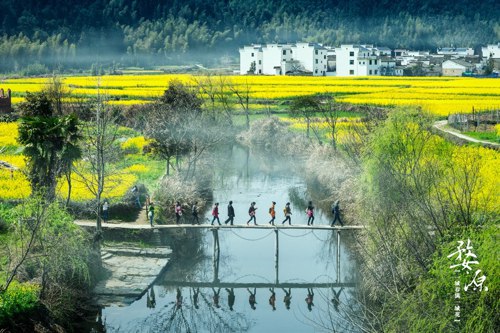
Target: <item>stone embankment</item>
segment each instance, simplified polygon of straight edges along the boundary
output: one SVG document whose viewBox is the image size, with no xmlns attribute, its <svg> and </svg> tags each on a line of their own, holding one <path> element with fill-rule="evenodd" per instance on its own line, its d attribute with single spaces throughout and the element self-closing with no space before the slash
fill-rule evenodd
<svg viewBox="0 0 500 333">
<path fill-rule="evenodd" d="M 165 268 L 169 260 L 169 256 L 173 251 L 167 247 L 141 248 L 129 246 L 121 246 L 119 247 L 104 247 L 101 252 L 102 264 L 105 271 L 106 277 L 97 284 L 94 290 L 97 303 L 101 305 L 107 305 L 112 304 L 117 305 L 121 305 L 129 304 L 143 295 Z"/>
</svg>

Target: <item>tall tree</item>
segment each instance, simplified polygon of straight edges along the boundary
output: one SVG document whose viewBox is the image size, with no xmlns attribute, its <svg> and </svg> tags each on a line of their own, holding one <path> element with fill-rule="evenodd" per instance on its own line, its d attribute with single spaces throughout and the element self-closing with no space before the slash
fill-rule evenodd
<svg viewBox="0 0 500 333">
<path fill-rule="evenodd" d="M 95 99 L 88 102 L 84 102 L 82 107 L 88 108 L 91 114 L 90 119 L 86 124 L 83 130 L 83 135 L 86 143 L 83 149 L 83 154 L 85 161 L 78 166 L 75 170 L 85 186 L 95 197 L 95 204 L 93 208 L 93 212 L 96 218 L 96 240 L 100 240 L 100 235 L 102 227 L 102 222 L 100 213 L 103 193 L 106 186 L 106 183 L 110 176 L 117 173 L 109 165 L 115 160 L 119 151 L 117 144 L 118 135 L 117 114 L 115 109 L 106 104 L 106 97 L 101 94 L 99 86 L 97 86 L 98 92 Z"/>
<path fill-rule="evenodd" d="M 55 191 L 57 180 L 75 160 L 80 157 L 80 150 L 77 143 L 81 138 L 78 119 L 74 115 L 60 116 L 55 116 L 52 102 L 46 92 L 27 93 L 26 102 L 21 105 L 22 116 L 20 121 L 18 141 L 24 145 L 24 153 L 28 161 L 28 175 L 33 193 L 43 193 L 43 197 L 50 201 L 55 200 Z"/>
<path fill-rule="evenodd" d="M 145 123 L 145 135 L 154 140 L 153 145 L 154 151 L 157 155 L 166 160 L 166 175 L 170 174 L 171 159 L 176 156 L 176 165 L 179 166 L 179 159 L 181 154 L 189 150 L 190 143 L 188 137 L 189 124 L 201 114 L 203 101 L 196 92 L 190 89 L 178 81 L 171 81 L 168 88 L 155 104 L 154 103 L 147 115 Z"/>
</svg>

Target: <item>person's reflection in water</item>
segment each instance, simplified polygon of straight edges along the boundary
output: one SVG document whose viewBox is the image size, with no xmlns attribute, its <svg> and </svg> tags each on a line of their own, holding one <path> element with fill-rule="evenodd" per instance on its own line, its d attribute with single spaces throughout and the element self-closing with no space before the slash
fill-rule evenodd
<svg viewBox="0 0 500 333">
<path fill-rule="evenodd" d="M 274 288 L 272 288 L 268 290 L 271 292 L 271 295 L 269 299 L 269 303 L 272 307 L 272 310 L 275 311 L 276 309 L 275 303 L 276 301 L 276 295 L 274 291 Z"/>
<path fill-rule="evenodd" d="M 230 311 L 233 311 L 233 307 L 235 302 L 235 297 L 234 290 L 233 288 L 229 289 L 227 288 L 225 289 L 228 293 L 228 303 Z"/>
<path fill-rule="evenodd" d="M 312 288 L 308 288 L 308 294 L 305 300 L 307 304 L 307 307 L 309 311 L 312 311 L 312 306 L 314 306 L 313 301 L 314 293 Z"/>
<path fill-rule="evenodd" d="M 344 289 L 342 286 L 338 292 L 334 292 L 336 291 L 332 288 L 333 293 L 333 297 L 331 301 L 332 301 L 334 308 L 338 313 L 339 311 L 339 307 L 338 309 L 340 302 L 340 295 L 343 289 Z"/>
<path fill-rule="evenodd" d="M 220 288 L 219 287 L 217 291 L 216 292 L 214 288 L 212 288 L 212 289 L 214 293 L 213 299 L 213 303 L 216 308 L 220 308 L 219 299 L 220 301 L 220 295 L 219 297 L 220 292 Z"/>
<path fill-rule="evenodd" d="M 181 291 L 178 287 L 177 289 L 176 300 L 176 308 L 179 309 L 182 307 L 182 301 L 183 299 Z"/>
<path fill-rule="evenodd" d="M 96 322 L 98 326 L 99 327 L 103 327 L 102 314 L 102 308 L 99 308 L 96 316 Z"/>
<path fill-rule="evenodd" d="M 193 287 L 193 305 L 195 309 L 199 309 L 198 303 L 199 289 L 199 288 L 194 289 Z"/>
<path fill-rule="evenodd" d="M 285 304 L 286 309 L 288 310 L 290 309 L 291 299 L 292 298 L 291 293 L 291 289 L 289 288 L 287 293 L 286 289 L 282 288 L 285 293 L 284 300 L 283 300 Z"/>
<path fill-rule="evenodd" d="M 155 308 L 156 303 L 154 289 L 152 286 L 151 289 L 146 292 L 147 294 L 147 307 L 150 308 Z"/>
<path fill-rule="evenodd" d="M 252 293 L 248 287 L 247 290 L 250 294 L 249 299 L 249 303 L 252 309 L 254 310 L 256 309 L 255 305 L 257 304 L 256 299 L 256 288 L 254 288 L 254 292 Z"/>
</svg>

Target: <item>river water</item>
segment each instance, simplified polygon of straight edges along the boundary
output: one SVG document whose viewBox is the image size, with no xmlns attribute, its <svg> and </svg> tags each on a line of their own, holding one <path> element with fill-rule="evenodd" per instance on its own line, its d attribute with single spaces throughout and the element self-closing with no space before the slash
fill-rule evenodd
<svg viewBox="0 0 500 333">
<path fill-rule="evenodd" d="M 357 271 L 349 250 L 349 231 L 342 232 L 340 250 L 340 267 L 337 267 L 337 232 L 327 230 L 278 230 L 279 254 L 276 261 L 276 233 L 271 229 L 248 229 L 219 230 L 220 256 L 214 255 L 214 239 L 212 231 L 202 231 L 202 256 L 196 260 L 174 260 L 146 295 L 127 306 L 110 305 L 102 309 L 102 325 L 106 332 L 358 332 L 351 323 L 347 312 L 355 287 L 348 285 L 356 282 Z M 214 201 L 220 202 L 221 222 L 225 221 L 227 202 L 232 199 L 236 213 L 235 224 L 246 224 L 250 202 L 255 201 L 257 209 L 256 219 L 258 224 L 266 224 L 269 220 L 268 209 L 273 201 L 277 202 L 276 208 L 278 225 L 284 219 L 282 210 L 286 202 L 291 202 L 292 212 L 292 224 L 306 224 L 305 206 L 308 200 L 306 184 L 300 174 L 294 173 L 290 165 L 265 155 L 235 147 L 220 158 L 221 164 L 214 175 Z M 314 224 L 327 225 L 331 219 L 330 215 L 317 210 Z M 255 303 L 252 308 L 249 297 L 255 295 Z M 283 301 L 287 292 L 291 297 L 288 302 Z M 308 295 L 313 295 L 311 305 L 307 303 Z M 346 284 L 343 289 L 337 282 Z M 205 218 L 212 218 L 208 211 Z M 272 295 L 273 291 L 275 296 L 274 307 Z"/>
</svg>

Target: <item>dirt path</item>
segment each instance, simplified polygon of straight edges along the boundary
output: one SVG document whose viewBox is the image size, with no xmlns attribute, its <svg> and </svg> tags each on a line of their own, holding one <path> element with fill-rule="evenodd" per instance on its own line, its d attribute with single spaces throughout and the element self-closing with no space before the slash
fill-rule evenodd
<svg viewBox="0 0 500 333">
<path fill-rule="evenodd" d="M 500 148 L 500 144 L 488 141 L 480 140 L 471 137 L 463 134 L 458 131 L 451 128 L 444 128 L 448 124 L 447 120 L 443 120 L 435 122 L 433 126 L 437 131 L 445 134 L 445 138 L 451 136 L 456 138 L 460 142 L 465 142 L 476 143 L 488 148 L 499 150 Z"/>
</svg>

